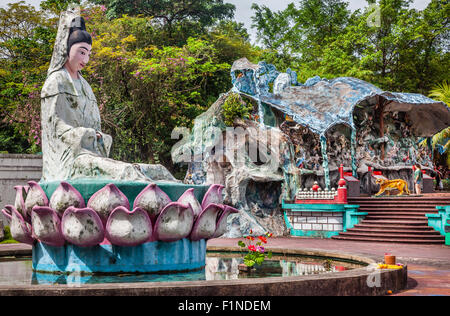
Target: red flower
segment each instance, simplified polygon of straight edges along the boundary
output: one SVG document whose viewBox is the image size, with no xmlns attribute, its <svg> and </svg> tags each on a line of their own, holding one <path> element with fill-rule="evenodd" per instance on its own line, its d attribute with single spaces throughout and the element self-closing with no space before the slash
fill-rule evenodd
<svg viewBox="0 0 450 316">
<path fill-rule="evenodd" d="M 249 245 L 248 248 L 250 251 L 255 251 L 256 253 L 256 247 L 253 245 Z"/>
<path fill-rule="evenodd" d="M 267 243 L 267 238 L 263 236 L 260 236 L 258 237 L 261 242 L 266 243 Z"/>
<path fill-rule="evenodd" d="M 254 239 L 254 237 L 252 236 L 247 236 L 246 238 L 249 240 L 253 241 Z"/>
</svg>

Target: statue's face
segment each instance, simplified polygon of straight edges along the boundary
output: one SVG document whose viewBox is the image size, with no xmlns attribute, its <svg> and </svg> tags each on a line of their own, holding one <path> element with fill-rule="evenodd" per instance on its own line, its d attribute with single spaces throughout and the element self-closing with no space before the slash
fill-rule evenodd
<svg viewBox="0 0 450 316">
<path fill-rule="evenodd" d="M 76 72 L 82 70 L 86 65 L 88 63 L 92 47 L 90 44 L 83 42 L 79 42 L 81 43 L 75 43 L 75 44 L 71 46 L 68 59 L 66 65 L 67 66 L 74 72 Z"/>
</svg>

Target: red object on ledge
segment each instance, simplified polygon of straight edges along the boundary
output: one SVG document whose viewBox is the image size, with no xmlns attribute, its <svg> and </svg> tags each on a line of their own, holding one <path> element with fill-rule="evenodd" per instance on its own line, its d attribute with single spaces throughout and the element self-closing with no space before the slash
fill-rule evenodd
<svg viewBox="0 0 450 316">
<path fill-rule="evenodd" d="M 320 187 L 317 183 L 316 181 L 312 187 L 312 190 L 315 192 L 317 192 Z"/>
<path fill-rule="evenodd" d="M 338 187 L 337 192 L 338 192 L 337 199 L 337 203 L 342 204 L 346 204 L 347 202 L 347 191 L 346 182 L 344 178 L 343 164 L 341 164 L 339 168 L 340 175 L 340 179 L 338 183 Z"/>
</svg>

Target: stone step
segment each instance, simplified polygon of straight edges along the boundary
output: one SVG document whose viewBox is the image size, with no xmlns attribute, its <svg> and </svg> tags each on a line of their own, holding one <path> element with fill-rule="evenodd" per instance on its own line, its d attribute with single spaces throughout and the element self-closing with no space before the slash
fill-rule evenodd
<svg viewBox="0 0 450 316">
<path fill-rule="evenodd" d="M 422 196 L 419 197 L 415 196 L 404 196 L 400 197 L 349 197 L 348 200 L 352 202 L 357 201 L 396 201 L 394 202 L 401 201 L 447 201 L 448 203 L 448 196 L 436 197 L 438 196 L 430 196 L 432 197 Z"/>
<path fill-rule="evenodd" d="M 442 197 L 430 196 L 398 196 L 389 197 L 385 196 L 376 198 L 368 197 L 349 198 L 347 203 L 359 205 L 359 211 L 369 213 L 362 221 L 346 232 L 342 232 L 337 236 L 333 236 L 332 239 L 362 241 L 385 242 L 436 244 L 443 244 L 445 241 L 445 237 L 428 225 L 428 220 L 425 214 L 438 214 L 436 206 L 443 205 L 450 205 L 450 198 L 447 196 Z"/>
<path fill-rule="evenodd" d="M 397 228 L 375 227 L 356 227 L 356 226 L 352 228 L 347 230 L 347 232 L 355 232 L 372 233 L 376 234 L 379 233 L 384 234 L 382 233 L 403 234 L 412 234 L 435 235 L 440 235 L 440 233 L 434 230 L 430 227 L 430 229 L 426 230 L 425 229 L 421 230 L 420 230 L 415 227 L 409 228 Z"/>
<path fill-rule="evenodd" d="M 374 207 L 389 207 L 387 206 L 393 207 L 397 206 L 412 207 L 424 207 L 429 208 L 433 207 L 440 205 L 450 205 L 450 203 L 446 202 L 436 202 L 438 201 L 423 203 L 425 202 L 415 201 L 391 202 L 387 201 L 383 202 L 367 202 L 355 201 L 357 202 L 346 201 L 351 205 L 356 205 Z"/>
<path fill-rule="evenodd" d="M 406 220 L 427 220 L 427 219 L 424 215 L 420 216 L 408 215 L 398 215 L 390 213 L 385 213 L 387 214 L 377 215 L 371 215 L 373 214 L 368 215 L 363 219 L 368 220 L 381 220 L 386 219 L 401 220 L 405 219 Z"/>
<path fill-rule="evenodd" d="M 427 225 L 412 225 L 414 226 L 408 225 L 399 225 L 401 224 L 388 226 L 384 224 L 375 224 L 365 223 L 361 223 L 354 226 L 355 227 L 362 228 L 362 229 L 366 228 L 371 229 L 369 228 L 376 229 L 410 229 L 428 231 L 433 231 L 435 230 L 431 227 Z"/>
<path fill-rule="evenodd" d="M 409 216 L 420 216 L 424 217 L 426 213 L 427 214 L 432 214 L 428 212 L 422 212 L 410 211 L 412 212 L 401 211 L 387 210 L 389 211 L 383 210 L 369 211 L 360 209 L 359 211 L 362 212 L 366 212 L 369 214 L 365 217 L 367 218 L 367 216 L 388 215 Z"/>
<path fill-rule="evenodd" d="M 371 206 L 359 206 L 358 210 L 367 212 L 376 211 L 397 211 L 416 212 L 433 213 L 437 213 L 438 209 L 435 207 L 423 207 L 393 206 L 379 206 L 375 207 Z"/>
<path fill-rule="evenodd" d="M 433 211 L 437 211 L 436 206 L 432 206 L 414 205 L 397 204 L 393 205 L 389 204 L 368 204 L 364 205 L 359 205 L 359 209 L 365 209 L 369 210 L 374 209 L 399 210 L 397 209 L 412 210 L 416 210 Z"/>
<path fill-rule="evenodd" d="M 350 236 L 345 236 L 337 235 L 332 237 L 332 239 L 339 240 L 355 241 L 370 242 L 377 242 L 400 243 L 423 244 L 441 244 L 445 241 L 439 240 L 431 240 L 403 238 L 390 238 L 372 237 Z"/>
<path fill-rule="evenodd" d="M 410 239 L 432 240 L 445 240 L 445 237 L 440 235 L 425 235 L 407 234 L 403 234 L 383 233 L 375 234 L 368 232 L 351 232 L 349 231 L 344 233 L 340 233 L 341 236 L 346 236 L 367 237 L 392 238 L 399 239 L 407 239 L 412 238 Z"/>
<path fill-rule="evenodd" d="M 408 220 L 380 220 L 382 219 L 374 220 L 368 220 L 364 219 L 361 223 L 368 224 L 391 225 L 414 225 L 412 226 L 419 225 L 428 225 L 428 220 L 412 220 L 414 221 Z"/>
<path fill-rule="evenodd" d="M 414 209 L 421 209 L 432 210 L 436 210 L 436 206 L 440 206 L 440 204 L 431 204 L 427 205 L 423 204 L 406 204 L 402 203 L 394 204 L 390 203 L 382 204 L 366 204 L 360 203 L 358 204 L 349 204 L 352 205 L 358 205 L 360 209 L 361 208 L 374 209 L 380 208 L 387 209 L 393 208 Z"/>
</svg>

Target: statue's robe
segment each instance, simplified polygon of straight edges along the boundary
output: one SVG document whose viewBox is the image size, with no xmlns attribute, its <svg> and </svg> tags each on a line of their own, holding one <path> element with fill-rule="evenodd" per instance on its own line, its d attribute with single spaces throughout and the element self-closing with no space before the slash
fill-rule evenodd
<svg viewBox="0 0 450 316">
<path fill-rule="evenodd" d="M 95 96 L 90 86 L 80 74 L 79 79 L 73 79 L 65 68 L 61 68 L 48 76 L 41 92 L 41 113 L 43 164 L 43 176 L 42 180 L 47 181 L 86 178 L 103 178 L 115 180 L 143 181 L 162 180 L 176 181 L 169 171 L 160 165 L 133 164 L 119 161 L 108 158 L 112 143 L 112 137 L 102 132 L 100 115 Z M 97 139 L 97 132 L 103 137 Z"/>
</svg>

